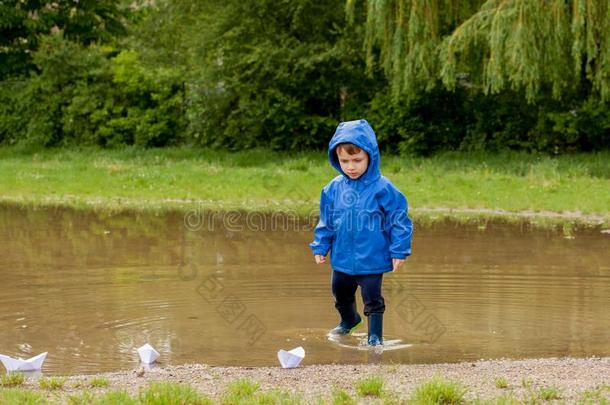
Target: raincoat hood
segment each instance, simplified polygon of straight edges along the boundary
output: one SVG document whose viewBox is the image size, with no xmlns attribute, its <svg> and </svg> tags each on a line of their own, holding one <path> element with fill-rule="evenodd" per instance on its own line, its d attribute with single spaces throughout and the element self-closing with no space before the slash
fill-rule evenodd
<svg viewBox="0 0 610 405">
<path fill-rule="evenodd" d="M 380 155 L 375 133 L 369 123 L 365 119 L 352 121 L 342 122 L 338 126 L 334 135 L 329 143 L 328 155 L 331 165 L 348 180 L 352 180 L 341 168 L 336 153 L 337 146 L 342 143 L 351 143 L 363 149 L 369 155 L 369 161 L 367 169 L 365 173 L 357 179 L 352 181 L 358 181 L 362 180 L 366 183 L 372 182 L 380 177 L 380 172 L 379 168 L 380 162 Z"/>
</svg>

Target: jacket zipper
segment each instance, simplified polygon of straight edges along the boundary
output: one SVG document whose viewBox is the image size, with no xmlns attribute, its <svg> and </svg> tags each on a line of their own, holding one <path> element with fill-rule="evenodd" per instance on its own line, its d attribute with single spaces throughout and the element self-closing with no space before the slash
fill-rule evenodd
<svg viewBox="0 0 610 405">
<path fill-rule="evenodd" d="M 355 238 L 354 236 L 355 230 L 354 215 L 355 207 L 355 202 L 352 202 L 350 209 L 351 218 L 350 219 L 350 223 L 351 227 L 350 231 L 351 247 L 351 267 L 352 273 L 355 273 L 355 249 L 354 242 Z M 356 181 L 353 181 L 352 185 L 348 183 L 351 187 L 350 191 L 353 191 L 357 195 L 356 185 Z"/>
</svg>

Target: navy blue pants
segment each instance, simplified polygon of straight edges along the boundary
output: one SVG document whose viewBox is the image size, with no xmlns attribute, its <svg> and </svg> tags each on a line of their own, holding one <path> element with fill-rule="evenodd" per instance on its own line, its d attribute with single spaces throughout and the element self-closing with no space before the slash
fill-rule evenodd
<svg viewBox="0 0 610 405">
<path fill-rule="evenodd" d="M 350 275 L 337 271 L 332 271 L 332 291 L 335 301 L 335 307 L 340 311 L 344 308 L 351 308 L 355 301 L 355 292 L 360 285 L 364 308 L 364 314 L 367 316 L 372 313 L 383 313 L 385 310 L 385 303 L 381 291 L 382 280 L 383 274 L 359 275 Z"/>
</svg>

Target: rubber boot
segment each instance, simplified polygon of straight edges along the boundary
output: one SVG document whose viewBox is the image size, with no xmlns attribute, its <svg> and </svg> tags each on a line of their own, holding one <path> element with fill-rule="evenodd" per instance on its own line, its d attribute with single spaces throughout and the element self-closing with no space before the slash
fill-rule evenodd
<svg viewBox="0 0 610 405">
<path fill-rule="evenodd" d="M 371 346 L 377 346 L 383 344 L 383 338 L 382 334 L 383 324 L 383 313 L 371 313 L 368 317 L 368 344 Z"/>
<path fill-rule="evenodd" d="M 350 307 L 338 309 L 341 317 L 341 321 L 338 326 L 337 326 L 328 333 L 335 335 L 346 335 L 351 333 L 355 328 L 361 324 L 362 319 L 356 310 L 356 305 L 355 303 Z"/>
</svg>

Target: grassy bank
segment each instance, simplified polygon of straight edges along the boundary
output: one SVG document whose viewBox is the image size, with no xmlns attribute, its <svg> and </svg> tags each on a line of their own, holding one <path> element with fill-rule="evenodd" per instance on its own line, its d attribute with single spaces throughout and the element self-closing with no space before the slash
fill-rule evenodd
<svg viewBox="0 0 610 405">
<path fill-rule="evenodd" d="M 96 387 L 89 382 L 89 389 L 70 394 L 61 392 L 63 386 L 51 388 L 40 386 L 41 390 L 23 389 L 0 389 L 0 399 L 4 404 L 11 405 L 31 404 L 46 405 L 67 403 L 73 405 L 105 404 L 126 405 L 186 404 L 193 405 L 274 405 L 295 405 L 308 403 L 336 405 L 355 405 L 359 403 L 398 404 L 407 402 L 400 399 L 397 393 L 384 389 L 384 378 L 374 375 L 358 380 L 354 385 L 355 395 L 345 389 L 336 387 L 326 396 L 319 395 L 314 398 L 306 398 L 290 391 L 277 388 L 263 391 L 258 383 L 250 379 L 241 379 L 231 382 L 220 396 L 214 399 L 200 393 L 190 385 L 167 382 L 154 382 L 137 394 L 132 395 L 124 389 L 109 390 L 105 392 L 93 391 Z M 409 403 L 425 405 L 434 404 L 465 404 L 464 395 L 467 390 L 458 382 L 437 377 L 423 383 L 415 389 L 408 401 Z M 501 396 L 495 399 L 483 402 L 478 400 L 467 402 L 473 404 L 485 403 L 490 404 L 521 403 L 514 397 Z M 532 392 L 533 399 L 545 400 L 545 391 Z M 554 398 L 560 398 L 556 388 L 551 387 Z"/>
<path fill-rule="evenodd" d="M 60 392 L 64 387 L 50 388 L 43 387 L 39 390 L 13 388 L 9 389 L 0 389 L 0 400 L 5 404 L 17 405 L 27 403 L 43 405 L 61 404 L 66 403 L 73 405 L 88 404 L 144 405 L 169 404 L 211 405 L 215 404 L 226 405 L 294 405 L 307 403 L 341 405 L 355 405 L 360 402 L 386 404 L 401 404 L 398 394 L 384 390 L 384 379 L 375 375 L 358 380 L 354 385 L 355 395 L 342 388 L 335 388 L 325 397 L 321 395 L 311 398 L 305 398 L 288 390 L 277 389 L 260 390 L 260 384 L 250 379 L 241 379 L 231 382 L 220 396 L 214 399 L 200 393 L 190 385 L 167 382 L 154 382 L 134 396 L 122 389 L 109 390 L 105 392 L 86 390 L 70 394 Z M 408 400 L 412 404 L 458 404 L 465 403 L 463 397 L 467 390 L 455 381 L 436 378 L 420 385 Z M 491 401 L 485 403 L 504 403 L 504 397 L 499 397 L 497 402 Z M 97 388 L 89 384 L 89 389 Z M 477 404 L 481 401 L 469 401 Z"/>
<path fill-rule="evenodd" d="M 19 374 L 3 376 L 0 382 L 0 403 L 9 405 L 16 404 L 89 404 L 142 405 L 163 404 L 280 405 L 315 404 L 319 405 L 398 404 L 428 405 L 435 404 L 532 404 L 555 403 L 610 404 L 610 387 L 607 377 L 608 358 L 572 359 L 558 359 L 505 360 L 429 365 L 406 364 L 372 365 L 325 365 L 300 367 L 292 370 L 283 370 L 278 367 L 212 367 L 205 365 L 191 365 L 160 368 L 147 371 L 137 370 L 85 376 L 25 378 Z M 568 379 L 564 378 L 567 372 L 572 376 Z"/>
<path fill-rule="evenodd" d="M 211 209 L 236 209 L 270 211 L 294 210 L 302 215 L 316 209 L 321 187 L 337 174 L 329 165 L 323 152 L 294 154 L 257 150 L 235 153 L 186 148 L 102 150 L 98 149 L 25 151 L 10 147 L 0 148 L 0 201 L 29 205 L 56 205 L 118 209 L 187 209 L 199 205 Z M 390 157 L 382 156 L 382 173 L 391 179 L 408 197 L 415 220 L 433 220 L 447 216 L 462 218 L 486 218 L 495 217 L 566 222 L 610 222 L 610 152 L 555 157 L 518 153 L 485 154 L 481 153 L 450 153 L 428 158 Z"/>
</svg>

